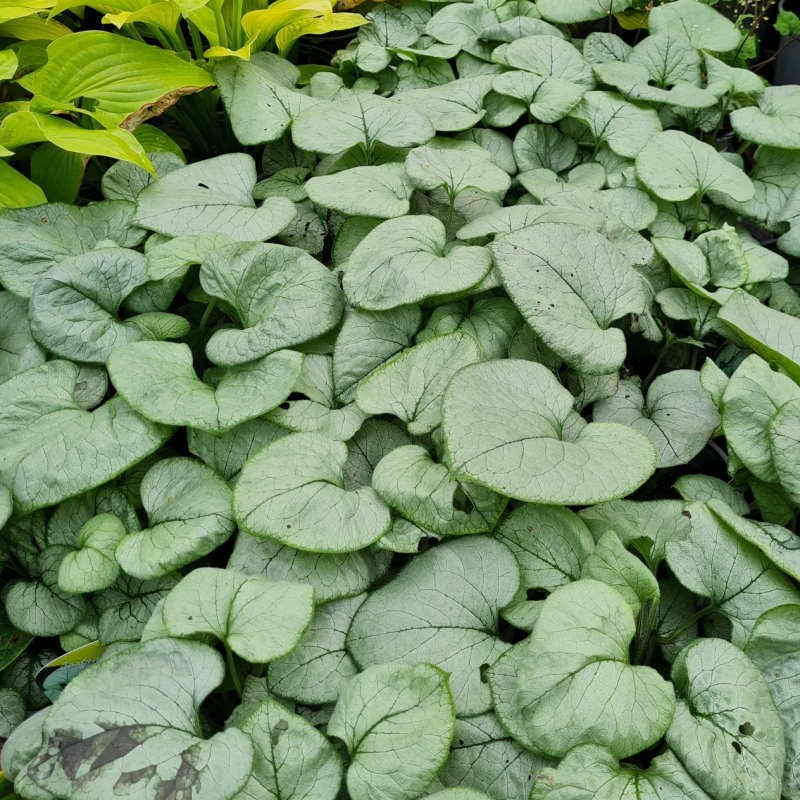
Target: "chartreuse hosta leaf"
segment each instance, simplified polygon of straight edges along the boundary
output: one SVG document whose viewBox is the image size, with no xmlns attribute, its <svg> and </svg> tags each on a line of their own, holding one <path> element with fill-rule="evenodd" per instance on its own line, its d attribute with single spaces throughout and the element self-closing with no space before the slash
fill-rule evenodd
<svg viewBox="0 0 800 800">
<path fill-rule="evenodd" d="M 245 704 L 238 707 L 227 723 L 227 727 L 243 731 L 251 739 L 255 756 L 251 774 L 245 786 L 237 796 L 241 800 L 279 800 L 290 797 L 306 800 L 335 800 L 342 782 L 342 766 L 340 757 L 331 743 L 311 724 L 269 697 L 257 704 Z"/>
<path fill-rule="evenodd" d="M 241 144 L 248 145 L 262 144 L 276 140 L 289 128 L 293 119 L 305 110 L 316 105 L 319 101 L 282 84 L 274 75 L 253 61 L 232 58 L 219 60 L 214 69 L 221 96 L 237 139 Z"/>
<path fill-rule="evenodd" d="M 455 535 L 484 532 L 493 529 L 507 502 L 507 498 L 479 486 L 460 483 L 453 478 L 446 467 L 435 462 L 424 448 L 417 445 L 407 445 L 393 450 L 378 463 L 372 477 L 372 485 L 384 501 L 399 514 L 427 530 L 439 535 Z M 464 502 L 469 510 L 458 508 Z"/>
<path fill-rule="evenodd" d="M 360 381 L 355 397 L 356 404 L 365 412 L 371 414 L 391 413 L 406 423 L 409 433 L 416 435 L 428 433 L 441 424 L 441 410 L 442 396 L 451 378 L 464 366 L 477 362 L 480 356 L 476 342 L 471 335 L 459 331 L 426 341 L 405 350 Z"/>
<path fill-rule="evenodd" d="M 709 600 L 709 610 L 718 611 L 729 620 L 731 627 L 731 641 L 738 646 L 742 646 L 761 614 L 780 605 L 800 602 L 800 592 L 792 581 L 781 572 L 763 552 L 740 535 L 734 520 L 725 520 L 698 502 L 686 506 L 691 516 L 691 530 L 687 539 L 668 543 L 666 547 L 667 561 L 672 571 L 684 587 L 693 593 Z"/>
<path fill-rule="evenodd" d="M 530 638 L 526 641 L 527 657 L 520 663 L 518 696 L 525 727 L 530 740 L 538 750 L 560 758 L 576 745 L 593 744 L 605 747 L 617 758 L 623 758 L 639 752 L 656 742 L 669 727 L 675 707 L 673 687 L 650 667 L 629 665 L 628 649 L 636 630 L 633 612 L 621 594 L 614 588 L 594 580 L 582 579 L 556 589 L 546 600 Z"/>
<path fill-rule="evenodd" d="M 32 333 L 39 343 L 58 356 L 82 362 L 104 363 L 115 347 L 144 338 L 177 338 L 188 333 L 189 325 L 182 317 L 165 313 L 146 314 L 121 320 L 119 315 L 121 303 L 133 290 L 146 283 L 146 262 L 144 256 L 132 250 L 119 248 L 104 248 L 67 259 L 40 279 L 33 290 L 29 310 Z"/>
<path fill-rule="evenodd" d="M 592 745 L 582 745 L 571 750 L 555 769 L 544 769 L 536 779 L 530 800 L 634 800 L 712 800 L 709 796 L 697 785 L 674 754 L 669 750 L 653 759 L 647 770 L 620 765 L 616 757 L 605 748 Z"/>
<path fill-rule="evenodd" d="M 344 553 L 368 547 L 389 529 L 390 511 L 371 487 L 360 487 L 350 492 L 342 488 L 342 470 L 347 458 L 347 447 L 322 435 L 300 433 L 281 438 L 256 453 L 243 467 L 234 494 L 236 520 L 243 529 L 256 536 L 270 537 L 293 548 L 321 553 Z"/>
<path fill-rule="evenodd" d="M 403 166 L 399 164 L 384 164 L 377 166 L 356 167 L 330 175 L 311 178 L 306 184 L 306 190 L 311 200 L 322 207 L 337 210 L 350 215 L 364 215 L 383 218 L 401 217 L 409 212 L 409 198 L 414 190 Z"/>
<path fill-rule="evenodd" d="M 516 499 L 549 504 L 584 505 L 625 496 L 643 483 L 655 470 L 656 452 L 646 437 L 628 427 L 614 423 L 588 423 L 573 410 L 573 397 L 544 366 L 530 362 L 508 359 L 469 366 L 460 371 L 449 384 L 443 399 L 443 425 L 449 460 L 456 477 L 472 480 Z"/>
<path fill-rule="evenodd" d="M 345 639 L 354 615 L 368 595 L 362 594 L 354 597 L 337 600 L 318 606 L 312 621 L 297 646 L 287 655 L 272 662 L 269 668 L 269 688 L 277 694 L 306 704 L 317 705 L 335 702 L 348 681 L 358 673 L 358 668 L 346 650 Z"/>
<path fill-rule="evenodd" d="M 19 208 L 42 205 L 48 201 L 43 189 L 20 172 L 9 165 L 6 161 L 2 160 L 0 164 L 0 176 L 2 176 L 2 184 L 0 188 L 0 208 Z M 8 50 L 3 54 L 10 54 Z M 9 150 L 0 145 L 5 150 Z"/>
<path fill-rule="evenodd" d="M 735 49 L 739 44 L 742 35 L 737 27 L 724 15 L 697 0 L 677 0 L 659 7 L 649 16 L 649 29 L 654 35 L 666 30 L 684 33 L 696 48 L 715 52 L 725 52 Z"/>
<path fill-rule="evenodd" d="M 783 779 L 783 795 L 788 798 L 797 797 L 800 792 L 800 727 L 798 723 L 798 698 L 796 688 L 797 673 L 800 668 L 800 605 L 785 605 L 766 612 L 757 622 L 744 648 L 745 653 L 760 671 L 767 684 L 782 721 L 785 737 L 786 757 Z"/>
<path fill-rule="evenodd" d="M 371 551 L 365 550 L 341 554 L 330 554 L 302 551 L 283 545 L 272 539 L 260 539 L 240 532 L 227 566 L 245 574 L 260 574 L 272 581 L 286 581 L 309 583 L 314 589 L 315 601 L 320 604 L 341 598 L 348 598 L 364 592 L 381 573 L 377 566 L 377 560 Z"/>
<path fill-rule="evenodd" d="M 0 478 L 11 488 L 17 510 L 26 512 L 51 505 L 105 483 L 122 473 L 160 447 L 171 434 L 171 429 L 142 418 L 119 397 L 113 398 L 91 412 L 80 407 L 72 396 L 79 370 L 76 364 L 55 360 L 20 374 L 0 385 L 0 430 L 2 437 L 0 448 Z"/>
<path fill-rule="evenodd" d="M 313 589 L 306 584 L 270 581 L 260 576 L 247 576 L 231 570 L 205 567 L 192 570 L 168 594 L 161 607 L 160 622 L 172 637 L 189 637 L 209 634 L 223 641 L 227 647 L 246 660 L 255 663 L 265 663 L 284 656 L 295 647 L 311 620 L 313 613 Z"/>
<path fill-rule="evenodd" d="M 141 484 L 142 503 L 148 515 L 149 527 L 129 534 L 117 546 L 116 557 L 123 570 L 130 575 L 142 579 L 161 577 L 169 572 L 192 562 L 211 552 L 228 539 L 235 527 L 231 506 L 231 491 L 225 482 L 204 464 L 189 458 L 168 458 L 158 461 L 145 475 Z"/>
<path fill-rule="evenodd" d="M 632 380 L 621 381 L 615 395 L 594 404 L 593 419 L 598 422 L 618 422 L 645 434 L 657 450 L 659 469 L 687 463 L 702 450 L 720 424 L 720 418 L 712 399 L 700 383 L 699 372 L 690 370 L 676 370 L 658 376 L 649 387 L 645 398 L 637 382 Z"/>
<path fill-rule="evenodd" d="M 58 569 L 58 585 L 63 591 L 79 594 L 106 589 L 113 584 L 119 574 L 119 566 L 115 557 L 116 547 L 125 535 L 126 530 L 119 518 L 112 514 L 101 514 L 90 519 L 81 529 L 77 542 L 79 549 L 65 556 Z"/>
<path fill-rule="evenodd" d="M 755 189 L 751 181 L 743 171 L 728 161 L 713 147 L 681 131 L 672 130 L 661 133 L 652 138 L 636 157 L 636 171 L 640 181 L 658 197 L 669 202 L 675 202 L 705 195 L 710 191 L 720 192 L 739 202 L 746 202 L 754 196 Z"/>
<path fill-rule="evenodd" d="M 777 364 L 797 382 L 800 382 L 800 322 L 793 316 L 767 307 L 742 289 L 733 292 L 720 309 L 719 318 L 729 326 L 759 355 Z"/>
<path fill-rule="evenodd" d="M 593 374 L 605 374 L 616 370 L 624 361 L 626 353 L 625 337 L 621 330 L 611 327 L 612 322 L 629 313 L 642 313 L 646 304 L 643 284 L 640 277 L 626 262 L 618 248 L 602 235 L 588 229 L 565 223 L 542 223 L 496 239 L 491 248 L 495 262 L 507 291 L 527 321 L 545 344 L 576 369 Z"/>
<path fill-rule="evenodd" d="M 376 311 L 391 309 L 433 297 L 463 292 L 474 286 L 486 276 L 491 266 L 491 256 L 485 247 L 455 245 L 448 249 L 445 227 L 438 219 L 427 215 L 412 215 L 383 222 L 366 235 L 356 247 L 345 264 L 343 286 L 349 302 L 358 308 Z"/>
<path fill-rule="evenodd" d="M 445 672 L 429 664 L 387 664 L 369 667 L 350 681 L 341 694 L 327 728 L 329 734 L 344 741 L 352 760 L 347 772 L 347 788 L 353 800 L 412 800 L 420 796 L 446 760 L 454 731 L 455 717 L 452 697 Z"/>
<path fill-rule="evenodd" d="M 37 280 L 65 259 L 93 250 L 100 244 L 107 245 L 110 241 L 121 247 L 134 247 L 142 242 L 144 232 L 133 225 L 134 205 L 121 201 L 113 201 L 78 207 L 59 203 L 30 209 L 6 210 L 0 217 L 0 278 L 5 288 L 22 297 L 30 297 Z"/>
<path fill-rule="evenodd" d="M 96 104 L 91 114 L 106 127 L 111 128 L 124 124 L 131 128 L 153 115 L 152 105 L 169 107 L 182 95 L 198 91 L 214 84 L 211 75 L 203 69 L 169 51 L 115 35 L 106 31 L 82 31 L 75 35 L 59 38 L 49 45 L 46 64 L 19 81 L 35 96 L 37 110 L 80 110 L 74 103 L 81 98 L 93 99 Z"/>
<path fill-rule="evenodd" d="M 248 420 L 263 414 L 280 404 L 291 392 L 299 376 L 303 357 L 300 353 L 289 350 L 278 351 L 260 359 L 226 370 L 220 382 L 214 388 L 203 382 L 195 374 L 191 351 L 187 345 L 162 342 L 140 342 L 115 349 L 108 361 L 108 371 L 115 388 L 135 409 L 149 419 L 167 424 L 191 427 L 217 434 L 223 433 Z"/>
<path fill-rule="evenodd" d="M 223 660 L 210 646 L 197 642 L 160 639 L 131 646 L 108 656 L 70 681 L 52 708 L 29 720 L 32 730 L 18 729 L 4 749 L 2 767 L 22 796 L 51 797 L 81 797 L 87 800 L 103 800 L 121 791 L 144 800 L 156 800 L 187 789 L 196 800 L 232 800 L 246 784 L 252 770 L 253 748 L 249 736 L 233 727 L 204 740 L 197 707 L 222 681 L 224 674 Z"/>
<path fill-rule="evenodd" d="M 372 592 L 356 614 L 347 637 L 347 650 L 361 667 L 390 662 L 395 663 L 429 661 L 450 673 L 450 683 L 459 715 L 482 713 L 490 707 L 489 691 L 481 679 L 481 665 L 492 663 L 509 647 L 497 637 L 499 612 L 516 594 L 518 583 L 518 569 L 513 555 L 502 544 L 482 536 L 471 536 L 438 546 L 416 557 L 387 585 Z"/>
<path fill-rule="evenodd" d="M 137 198 L 136 224 L 169 236 L 182 236 L 196 234 L 222 233 L 237 241 L 262 241 L 274 237 L 288 225 L 296 214 L 295 206 L 285 198 L 270 198 L 257 208 L 252 194 L 257 180 L 255 161 L 248 154 L 232 153 L 198 162 L 173 171 L 144 189 Z"/>
<path fill-rule="evenodd" d="M 666 734 L 666 741 L 696 782 L 716 800 L 763 800 L 780 798 L 785 756 L 782 724 L 764 676 L 741 650 L 729 642 L 719 639 L 700 639 L 689 644 L 677 657 L 672 669 L 672 680 L 679 697 L 673 720 Z"/>
<path fill-rule="evenodd" d="M 360 144 L 369 155 L 376 144 L 400 148 L 422 144 L 432 138 L 435 132 L 430 122 L 422 115 L 411 109 L 403 108 L 383 97 L 369 94 L 355 94 L 338 99 L 335 103 L 326 102 L 310 107 L 293 119 L 292 135 L 295 145 L 301 149 L 321 153 L 334 154 Z"/>
<path fill-rule="evenodd" d="M 336 277 L 321 263 L 301 249 L 274 244 L 241 243 L 218 248 L 208 255 L 202 264 L 200 276 L 201 284 L 207 293 L 226 302 L 233 310 L 242 329 L 230 328 L 222 329 L 213 334 L 206 346 L 206 353 L 214 363 L 224 366 L 238 365 L 322 335 L 337 324 L 342 314 L 343 303 Z"/>
</svg>

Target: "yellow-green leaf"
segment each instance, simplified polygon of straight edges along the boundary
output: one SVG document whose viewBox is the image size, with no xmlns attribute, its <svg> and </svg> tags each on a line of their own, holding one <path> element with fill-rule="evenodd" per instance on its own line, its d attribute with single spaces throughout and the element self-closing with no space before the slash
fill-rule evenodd
<svg viewBox="0 0 800 800">
<path fill-rule="evenodd" d="M 248 39 L 255 38 L 255 50 L 260 49 L 284 27 L 298 21 L 320 16 L 330 15 L 332 11 L 331 3 L 327 0 L 278 0 L 268 8 L 252 11 L 242 17 L 241 26 L 247 35 Z"/>
<path fill-rule="evenodd" d="M 51 143 L 47 142 L 37 147 L 31 157 L 31 177 L 45 192 L 48 202 L 56 202 L 75 203 L 89 157 L 83 154 L 63 150 Z"/>
<path fill-rule="evenodd" d="M 123 129 L 105 130 L 92 130 L 82 128 L 60 117 L 29 111 L 17 111 L 4 118 L 0 127 L 0 146 L 12 151 L 24 145 L 37 142 L 48 141 L 60 148 L 71 152 L 102 156 L 129 161 L 140 166 L 154 174 L 154 170 L 143 148 L 131 132 Z"/>
<path fill-rule="evenodd" d="M 40 40 L 53 41 L 72 32 L 68 27 L 55 20 L 51 20 L 36 16 L 20 18 L 0 24 L 0 38 L 6 38 L 24 41 Z"/>
<path fill-rule="evenodd" d="M 0 51 L 0 81 L 10 80 L 15 75 L 18 64 L 18 60 L 16 54 L 12 51 L 6 50 L 4 51 Z"/>
<path fill-rule="evenodd" d="M 278 32 L 275 39 L 279 52 L 282 56 L 286 55 L 296 40 L 302 36 L 310 34 L 322 34 L 337 30 L 345 30 L 365 25 L 369 21 L 359 13 L 332 13 L 324 17 L 304 19 L 287 25 Z"/>
<path fill-rule="evenodd" d="M 216 58 L 235 57 L 246 61 L 249 60 L 252 53 L 252 45 L 254 40 L 250 40 L 237 50 L 233 50 L 219 45 L 213 46 L 207 49 L 203 54 L 206 58 Z"/>
<path fill-rule="evenodd" d="M 153 25 L 168 32 L 174 32 L 181 17 L 180 9 L 175 3 L 169 1 L 152 3 L 133 11 L 124 11 L 104 14 L 101 23 L 114 25 L 117 29 L 121 29 L 124 25 L 133 24 L 137 22 Z"/>
<path fill-rule="evenodd" d="M 42 189 L 4 161 L 0 159 L 0 207 L 10 207 L 14 208 L 44 204 L 47 200 Z"/>
<path fill-rule="evenodd" d="M 629 9 L 614 15 L 617 22 L 624 30 L 647 30 L 649 13 L 643 10 Z"/>
<path fill-rule="evenodd" d="M 92 116 L 109 129 L 120 125 L 130 129 L 145 120 L 161 113 L 176 102 L 181 95 L 195 92 L 212 85 L 214 81 L 208 72 L 168 51 L 104 31 L 84 31 L 57 40 L 47 47 L 48 61 L 44 66 L 18 81 L 35 96 L 38 110 L 72 109 L 79 110 L 74 104 L 80 97 L 97 101 Z"/>
<path fill-rule="evenodd" d="M 24 0 L 24 2 L 10 3 L 0 5 L 0 24 L 12 20 L 37 15 L 39 11 L 49 9 L 53 4 L 52 0 Z"/>
</svg>

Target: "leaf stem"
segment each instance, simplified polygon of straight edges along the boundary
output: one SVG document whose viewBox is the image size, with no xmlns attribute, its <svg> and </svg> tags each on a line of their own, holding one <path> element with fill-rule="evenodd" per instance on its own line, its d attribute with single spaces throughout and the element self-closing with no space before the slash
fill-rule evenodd
<svg viewBox="0 0 800 800">
<path fill-rule="evenodd" d="M 655 598 L 642 606 L 637 619 L 637 627 L 632 664 L 648 664 L 654 643 L 652 634 L 658 624 L 659 599 Z"/>
<path fill-rule="evenodd" d="M 233 0 L 231 19 L 231 30 L 232 48 L 235 50 L 243 46 L 243 31 L 241 23 L 241 19 L 243 15 L 243 0 Z"/>
<path fill-rule="evenodd" d="M 700 211 L 701 213 L 703 195 L 702 191 L 698 191 L 694 208 L 694 217 L 692 223 L 692 239 L 697 238 L 699 231 Z"/>
<path fill-rule="evenodd" d="M 229 39 L 228 32 L 222 12 L 222 4 L 221 0 L 212 0 L 211 4 L 213 11 L 220 46 L 228 48 L 230 44 Z"/>
<path fill-rule="evenodd" d="M 192 22 L 187 21 L 190 37 L 195 58 L 199 60 L 203 58 L 204 47 L 203 47 L 199 32 L 196 26 Z"/>
<path fill-rule="evenodd" d="M 216 306 L 217 302 L 217 298 L 212 298 L 207 304 L 198 324 L 198 332 L 201 337 L 207 326 L 208 321 Z"/>
<path fill-rule="evenodd" d="M 665 331 L 665 341 L 656 358 L 642 385 L 642 391 L 645 392 L 656 375 L 658 369 L 661 365 L 667 353 L 675 342 L 677 337 L 667 328 Z"/>
<path fill-rule="evenodd" d="M 235 689 L 241 699 L 243 692 L 241 679 L 236 666 L 234 654 L 226 642 L 225 645 L 226 660 L 228 671 Z"/>
<path fill-rule="evenodd" d="M 707 615 L 715 610 L 715 606 L 706 606 L 693 614 L 680 626 L 665 636 L 656 636 L 655 641 L 660 644 L 668 644 L 673 642 L 679 638 L 682 634 Z"/>
</svg>

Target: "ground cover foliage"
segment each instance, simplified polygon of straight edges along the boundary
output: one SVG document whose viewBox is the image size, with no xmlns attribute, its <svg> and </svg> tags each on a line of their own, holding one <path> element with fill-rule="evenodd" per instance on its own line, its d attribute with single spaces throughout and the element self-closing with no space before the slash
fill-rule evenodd
<svg viewBox="0 0 800 800">
<path fill-rule="evenodd" d="M 743 36 L 728 19 L 694 0 L 661 4 L 648 15 L 649 34 L 627 42 L 606 29 L 625 1 L 555 0 L 431 4 L 407 0 L 402 9 L 381 5 L 335 64 L 300 87 L 298 69 L 274 54 L 219 61 L 214 75 L 242 151 L 187 165 L 174 152 L 151 152 L 159 181 L 134 163 L 118 162 L 104 175 L 102 203 L 7 210 L 0 215 L 0 504 L 3 582 L 0 651 L 0 732 L 7 795 L 40 800 L 291 798 L 310 800 L 589 800 L 764 800 L 800 797 L 800 566 L 796 528 L 800 494 L 800 126 L 800 89 L 770 87 L 751 72 L 732 66 Z M 33 675 L 56 654 L 98 640 L 106 652 L 49 703 Z"/>
</svg>

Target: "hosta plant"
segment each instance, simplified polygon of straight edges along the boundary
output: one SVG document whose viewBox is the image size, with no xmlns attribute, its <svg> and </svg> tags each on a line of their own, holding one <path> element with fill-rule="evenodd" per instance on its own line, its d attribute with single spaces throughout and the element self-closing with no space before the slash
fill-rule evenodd
<svg viewBox="0 0 800 800">
<path fill-rule="evenodd" d="M 170 150 L 180 153 L 178 145 L 160 131 L 141 124 L 164 113 L 185 96 L 215 85 L 211 67 L 217 59 L 258 57 L 262 51 L 276 51 L 285 56 L 301 36 L 355 28 L 367 21 L 358 13 L 336 13 L 330 0 L 258 0 L 178 2 L 171 0 L 100 0 L 88 3 L 63 0 L 15 0 L 0 7 L 0 70 L 0 208 L 30 206 L 57 200 L 75 200 L 90 156 L 127 160 L 153 172 L 148 152 Z M 197 146 L 199 127 L 210 140 L 217 123 L 218 96 L 206 92 L 192 110 L 179 112 L 180 132 Z M 101 21 L 113 30 L 82 30 L 76 14 L 87 7 L 103 14 Z M 38 145 L 26 159 L 25 148 Z"/>
<path fill-rule="evenodd" d="M 339 72 L 320 72 L 301 88 L 297 69 L 277 58 L 221 61 L 215 77 L 242 151 L 187 165 L 169 153 L 153 159 L 159 178 L 120 160 L 103 177 L 104 201 L 82 207 L 54 204 L 0 214 L 0 499 L 3 583 L 0 635 L 0 735 L 8 791 L 32 800 L 303 798 L 307 800 L 782 800 L 800 799 L 800 598 L 797 526 L 800 492 L 800 143 L 796 87 L 775 88 L 725 61 L 742 36 L 728 19 L 694 0 L 661 4 L 650 12 L 649 34 L 633 45 L 604 29 L 625 2 L 556 0 L 430 4 L 408 0 L 401 9 L 382 5 L 338 60 Z M 94 665 L 47 683 L 51 704 L 34 677 L 55 656 L 97 640 L 105 651 Z"/>
</svg>

